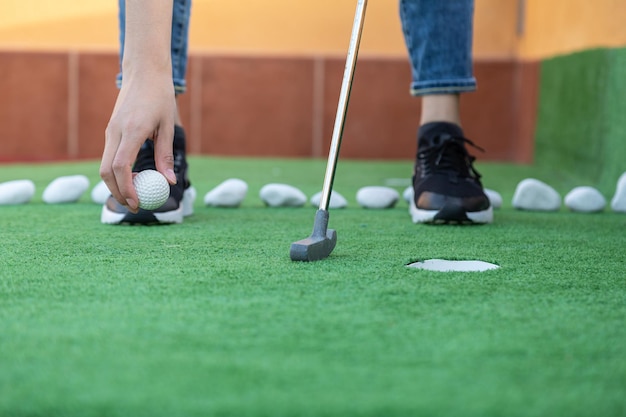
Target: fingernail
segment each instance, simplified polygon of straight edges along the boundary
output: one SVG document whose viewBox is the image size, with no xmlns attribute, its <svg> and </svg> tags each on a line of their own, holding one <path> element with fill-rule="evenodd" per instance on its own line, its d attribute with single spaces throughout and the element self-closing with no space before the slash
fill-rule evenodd
<svg viewBox="0 0 626 417">
<path fill-rule="evenodd" d="M 175 184 L 177 183 L 177 179 L 175 174 L 173 170 L 172 169 L 168 169 L 165 171 L 165 175 L 169 182 Z"/>
<path fill-rule="evenodd" d="M 137 210 L 137 205 L 134 200 L 129 198 L 129 199 L 126 200 L 128 207 L 133 211 Z"/>
</svg>

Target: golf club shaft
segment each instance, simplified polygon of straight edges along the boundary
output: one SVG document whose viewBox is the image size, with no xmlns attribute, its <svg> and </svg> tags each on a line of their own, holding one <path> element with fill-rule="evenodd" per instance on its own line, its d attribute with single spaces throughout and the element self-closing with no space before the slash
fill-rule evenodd
<svg viewBox="0 0 626 417">
<path fill-rule="evenodd" d="M 322 192 L 319 209 L 327 211 L 329 206 L 330 199 L 339 153 L 350 95 L 358 54 L 362 31 L 364 22 L 367 0 L 358 0 L 346 62 L 334 127 Z"/>
</svg>

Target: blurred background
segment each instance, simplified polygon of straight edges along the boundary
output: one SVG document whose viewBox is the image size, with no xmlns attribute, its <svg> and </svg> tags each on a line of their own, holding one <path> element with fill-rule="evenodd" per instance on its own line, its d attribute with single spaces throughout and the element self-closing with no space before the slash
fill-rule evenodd
<svg viewBox="0 0 626 417">
<path fill-rule="evenodd" d="M 295 1 L 291 0 L 193 0 L 190 36 L 190 61 L 187 75 L 188 92 L 179 98 L 191 154 L 239 156 L 325 157 L 330 138 L 356 2 L 352 0 Z M 3 134 L 0 162 L 98 159 L 102 150 L 104 132 L 117 92 L 114 81 L 119 67 L 117 7 L 116 0 L 1 0 L 0 7 L 0 118 Z M 476 0 L 474 47 L 478 91 L 463 96 L 463 123 L 469 137 L 488 151 L 480 160 L 532 163 L 534 157 L 543 63 L 557 57 L 602 48 L 620 48 L 626 44 L 626 3 L 622 0 Z M 397 0 L 370 0 L 342 149 L 342 158 L 413 159 L 420 101 L 409 96 L 410 73 L 400 28 Z"/>
</svg>

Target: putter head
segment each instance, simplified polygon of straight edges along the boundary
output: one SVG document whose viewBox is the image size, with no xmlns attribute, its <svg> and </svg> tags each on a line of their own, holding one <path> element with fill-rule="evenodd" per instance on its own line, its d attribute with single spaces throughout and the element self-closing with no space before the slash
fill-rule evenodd
<svg viewBox="0 0 626 417">
<path fill-rule="evenodd" d="M 336 244 L 337 238 L 336 231 L 327 229 L 329 215 L 327 211 L 321 209 L 317 211 L 312 234 L 309 237 L 291 244 L 290 253 L 290 257 L 292 261 L 303 261 L 307 262 L 321 260 L 329 256 Z"/>
</svg>

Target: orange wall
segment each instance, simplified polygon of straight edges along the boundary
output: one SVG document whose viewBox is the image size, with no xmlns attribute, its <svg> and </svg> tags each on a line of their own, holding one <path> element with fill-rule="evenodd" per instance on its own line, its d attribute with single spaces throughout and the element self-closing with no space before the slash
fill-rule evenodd
<svg viewBox="0 0 626 417">
<path fill-rule="evenodd" d="M 316 0 L 311 2 L 287 0 L 273 0 L 272 13 L 267 13 L 267 0 L 249 0 L 245 2 L 234 2 L 230 0 L 195 1 L 190 43 L 194 49 L 281 53 L 319 53 L 344 54 L 347 46 L 354 15 L 356 0 Z M 515 55 L 517 10 L 517 0 L 476 0 L 475 55 L 480 58 L 502 57 L 509 58 Z M 401 29 L 397 0 L 369 0 L 361 50 L 365 54 L 393 56 L 405 56 L 406 52 Z"/>
<path fill-rule="evenodd" d="M 598 47 L 620 47 L 626 45 L 626 1 L 622 0 L 526 0 L 527 5 L 526 10 L 524 34 L 520 39 L 518 49 L 518 55 L 523 57 L 538 58 L 574 51 Z"/>
<path fill-rule="evenodd" d="M 240 53 L 283 54 L 345 54 L 356 1 L 352 0 L 317 0 L 313 1 L 275 0 L 194 0 L 191 34 L 191 51 L 214 51 Z M 476 0 L 475 53 L 477 58 L 511 58 L 516 57 L 534 59 L 599 46 L 626 46 L 626 27 L 623 23 L 626 12 L 626 0 Z M 1 0 L 0 5 L 0 49 L 68 50 L 117 50 L 117 2 L 113 0 L 54 0 Z M 398 17 L 398 0 L 370 0 L 362 47 L 363 54 L 394 56 L 403 56 L 405 52 Z M 518 33 L 518 25 L 523 21 L 523 32 Z M 519 14 L 521 4 L 524 12 Z"/>
</svg>

